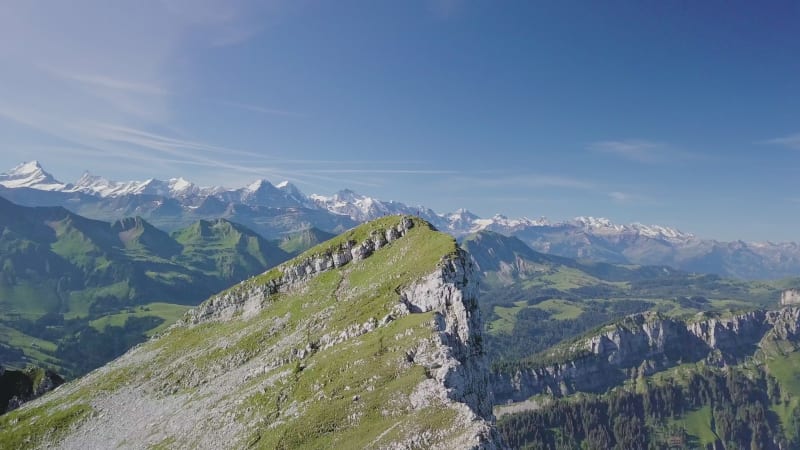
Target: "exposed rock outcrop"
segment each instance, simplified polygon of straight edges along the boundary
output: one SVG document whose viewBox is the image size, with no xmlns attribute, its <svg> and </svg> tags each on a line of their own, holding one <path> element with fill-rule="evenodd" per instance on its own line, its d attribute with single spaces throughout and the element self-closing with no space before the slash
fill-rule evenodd
<svg viewBox="0 0 800 450">
<path fill-rule="evenodd" d="M 800 289 L 789 289 L 782 291 L 780 302 L 782 306 L 788 306 L 793 305 L 800 304 Z"/>
<path fill-rule="evenodd" d="M 224 292 L 211 298 L 196 308 L 189 311 L 179 325 L 196 324 L 210 320 L 228 320 L 240 313 L 255 313 L 268 301 L 270 295 L 286 291 L 293 286 L 330 269 L 341 267 L 351 262 L 365 259 L 375 251 L 392 242 L 403 237 L 414 225 L 414 221 L 409 217 L 399 217 L 397 225 L 380 230 L 376 230 L 360 243 L 352 240 L 346 240 L 334 248 L 329 248 L 325 252 L 308 255 L 299 261 L 293 260 L 267 272 L 266 276 L 277 270 L 275 276 L 265 283 L 252 279 L 244 281 Z"/>
<path fill-rule="evenodd" d="M 438 339 L 433 342 L 425 341 L 409 356 L 413 361 L 426 367 L 432 377 L 417 388 L 411 401 L 421 406 L 426 405 L 434 399 L 444 402 L 455 402 L 468 406 L 459 410 L 461 426 L 471 430 L 463 436 L 463 442 L 453 443 L 453 448 L 470 448 L 493 449 L 502 447 L 499 437 L 489 421 L 494 420 L 492 413 L 493 400 L 489 384 L 488 362 L 483 347 L 482 323 L 478 306 L 477 276 L 470 257 L 460 249 L 457 256 L 444 262 L 439 270 L 401 292 L 401 300 L 409 312 L 422 312 L 435 311 Z"/>
<path fill-rule="evenodd" d="M 701 314 L 694 320 L 682 321 L 649 313 L 632 315 L 595 335 L 570 345 L 558 347 L 545 357 L 556 362 L 508 372 L 496 372 L 492 374 L 492 384 L 496 402 L 522 401 L 536 394 L 566 395 L 576 392 L 598 392 L 640 375 L 647 375 L 683 363 L 703 360 L 718 365 L 732 364 L 757 352 L 765 338 L 796 340 L 800 334 L 800 308 L 790 307 L 777 311 L 758 310 L 726 317 L 706 317 Z"/>
<path fill-rule="evenodd" d="M 36 367 L 23 370 L 7 370 L 0 366 L 0 414 L 16 409 L 26 402 L 37 398 L 63 384 L 65 380 L 52 370 L 48 370 Z"/>
</svg>

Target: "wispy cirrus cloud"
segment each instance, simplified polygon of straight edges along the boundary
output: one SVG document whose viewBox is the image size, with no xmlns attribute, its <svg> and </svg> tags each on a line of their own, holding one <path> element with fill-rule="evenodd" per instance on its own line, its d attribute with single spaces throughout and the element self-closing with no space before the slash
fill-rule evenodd
<svg viewBox="0 0 800 450">
<path fill-rule="evenodd" d="M 193 55 L 212 47 L 238 44 L 255 36 L 284 12 L 289 3 L 283 0 L 264 2 L 249 0 L 161 0 L 150 2 L 117 2 L 113 4 L 100 0 L 77 0 L 66 3 L 44 3 L 21 0 L 8 0 L 0 8 L 0 85 L 13 88 L 0 90 L 0 108 L 3 118 L 23 123 L 34 117 L 33 127 L 52 135 L 70 134 L 70 143 L 89 146 L 94 143 L 62 126 L 79 122 L 103 121 L 142 130 L 167 129 L 179 113 L 176 105 L 183 95 L 193 99 L 202 98 L 202 93 L 191 91 L 197 85 L 193 72 L 178 69 L 191 63 Z M 264 106 L 240 105 L 254 112 L 285 115 L 297 114 Z M 0 147 L 9 145 L 9 140 L 0 135 Z"/>
<path fill-rule="evenodd" d="M 769 139 L 761 142 L 767 144 L 780 146 L 796 150 L 800 150 L 800 133 L 790 135 L 776 138 Z"/>
<path fill-rule="evenodd" d="M 168 95 L 169 93 L 165 87 L 157 84 L 151 84 L 106 76 L 101 74 L 90 74 L 72 73 L 52 68 L 44 68 L 49 72 L 58 77 L 80 83 L 87 87 L 92 88 L 115 90 L 146 95 Z"/>
<path fill-rule="evenodd" d="M 607 193 L 608 197 L 614 202 L 620 204 L 643 203 L 653 203 L 652 199 L 642 194 L 616 190 Z"/>
<path fill-rule="evenodd" d="M 243 103 L 227 101 L 222 101 L 221 104 L 232 107 L 264 114 L 281 116 L 292 117 L 306 117 L 306 114 L 279 109 L 262 107 L 263 106 L 254 105 Z"/>
<path fill-rule="evenodd" d="M 475 174 L 469 177 L 458 177 L 453 181 L 468 183 L 478 186 L 497 188 L 515 188 L 524 189 L 547 188 L 558 188 L 580 190 L 592 190 L 597 188 L 596 183 L 582 178 L 542 173 L 527 173 L 525 174 L 501 173 L 489 171 L 488 172 Z"/>
<path fill-rule="evenodd" d="M 665 146 L 660 143 L 644 140 L 613 140 L 609 141 L 602 141 L 593 143 L 588 146 L 590 150 L 596 151 L 609 154 L 633 161 L 645 163 L 652 163 L 662 161 Z"/>
<path fill-rule="evenodd" d="M 620 158 L 635 162 L 646 164 L 652 164 L 665 163 L 688 160 L 698 159 L 700 155 L 685 151 L 674 146 L 666 143 L 654 141 L 637 139 L 629 139 L 625 140 L 611 140 L 595 142 L 588 145 L 588 149 L 591 151 L 608 154 Z"/>
<path fill-rule="evenodd" d="M 427 161 L 395 160 L 344 160 L 277 158 L 268 154 L 216 145 L 142 129 L 123 124 L 91 120 L 60 121 L 38 111 L 5 109 L 0 106 L 0 117 L 37 130 L 71 144 L 69 146 L 36 146 L 37 154 L 44 152 L 55 154 L 54 159 L 63 160 L 63 153 L 75 154 L 75 160 L 91 159 L 93 171 L 107 167 L 123 167 L 119 161 L 128 161 L 130 167 L 147 167 L 142 176 L 150 177 L 154 168 L 163 168 L 171 174 L 202 171 L 215 175 L 206 179 L 232 187 L 246 184 L 257 178 L 267 178 L 273 181 L 286 179 L 306 186 L 325 190 L 338 189 L 343 185 L 375 187 L 391 182 L 392 177 L 412 175 L 429 176 L 452 175 L 457 171 L 431 168 Z"/>
</svg>

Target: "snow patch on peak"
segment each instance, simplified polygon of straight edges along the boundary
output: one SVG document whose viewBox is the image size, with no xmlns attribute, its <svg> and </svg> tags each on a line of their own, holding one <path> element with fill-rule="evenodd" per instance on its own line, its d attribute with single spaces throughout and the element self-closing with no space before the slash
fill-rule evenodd
<svg viewBox="0 0 800 450">
<path fill-rule="evenodd" d="M 590 229 L 604 229 L 609 228 L 617 230 L 621 230 L 621 226 L 618 226 L 612 223 L 613 222 L 606 218 L 598 218 L 590 216 L 581 216 L 573 219 L 573 222 L 577 225 L 583 226 Z"/>
<path fill-rule="evenodd" d="M 324 203 L 329 202 L 333 200 L 333 199 L 334 198 L 325 196 L 318 194 L 311 194 L 308 198 L 315 202 Z"/>
<path fill-rule="evenodd" d="M 22 163 L 14 168 L 10 173 L 30 173 L 38 171 L 43 171 L 42 167 L 38 160 L 33 160 L 31 161 Z"/>
<path fill-rule="evenodd" d="M 255 192 L 261 189 L 266 186 L 272 186 L 270 182 L 265 179 L 259 179 L 249 184 L 245 189 L 245 190 L 251 192 Z"/>
<path fill-rule="evenodd" d="M 656 239 L 661 239 L 675 241 L 683 241 L 692 239 L 696 236 L 690 233 L 685 233 L 679 230 L 659 225 L 646 225 L 639 223 L 634 223 L 627 225 L 621 225 L 615 224 L 610 220 L 605 218 L 585 217 L 577 217 L 571 222 L 575 225 L 583 228 L 588 231 L 598 234 L 633 234 Z"/>
<path fill-rule="evenodd" d="M 477 219 L 480 217 L 465 208 L 460 208 L 448 215 L 447 214 L 448 219 L 453 220 L 472 220 Z"/>
<path fill-rule="evenodd" d="M 35 160 L 29 162 L 25 162 L 15 167 L 7 173 L 0 174 L 0 185 L 9 188 L 29 188 L 48 191 L 59 191 L 65 189 L 67 185 L 55 179 L 51 174 L 47 173 L 37 161 Z"/>
<path fill-rule="evenodd" d="M 355 202 L 367 200 L 372 200 L 371 198 L 357 193 L 350 189 L 343 189 L 334 194 L 334 199 L 341 202 Z"/>
<path fill-rule="evenodd" d="M 495 231 L 508 234 L 529 227 L 537 227 L 550 225 L 546 218 L 534 219 L 530 219 L 526 217 L 516 218 L 510 218 L 501 214 L 495 214 L 492 218 L 486 219 L 476 218 L 473 222 L 473 226 L 470 232 L 476 232 L 486 230 Z"/>
<path fill-rule="evenodd" d="M 171 189 L 175 191 L 184 191 L 190 189 L 195 185 L 182 177 L 176 178 L 171 178 L 168 183 Z"/>
</svg>

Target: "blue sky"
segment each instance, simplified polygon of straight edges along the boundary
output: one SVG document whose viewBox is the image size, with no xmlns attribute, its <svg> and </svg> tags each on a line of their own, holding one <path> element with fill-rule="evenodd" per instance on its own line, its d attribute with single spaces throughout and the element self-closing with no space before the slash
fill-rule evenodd
<svg viewBox="0 0 800 450">
<path fill-rule="evenodd" d="M 465 207 L 481 215 L 544 216 L 557 220 L 580 215 L 604 216 L 618 222 L 658 223 L 718 239 L 800 241 L 800 194 L 796 184 L 800 147 L 800 2 L 473 2 L 450 0 L 396 2 L 228 1 L 45 2 L 11 1 L 0 7 L 0 170 L 36 158 L 59 179 L 72 182 L 85 170 L 116 179 L 182 176 L 204 185 L 242 186 L 257 178 L 289 179 L 307 193 L 329 194 L 345 187 L 380 198 L 426 205 L 443 212 Z"/>
</svg>

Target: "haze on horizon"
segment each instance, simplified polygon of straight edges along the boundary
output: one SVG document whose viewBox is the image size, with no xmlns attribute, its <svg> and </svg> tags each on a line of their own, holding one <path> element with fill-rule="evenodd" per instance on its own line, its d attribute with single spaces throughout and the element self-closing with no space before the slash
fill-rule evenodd
<svg viewBox="0 0 800 450">
<path fill-rule="evenodd" d="M 0 172 L 36 158 L 58 179 L 71 183 L 85 170 L 116 180 L 183 177 L 201 185 L 243 186 L 258 178 L 292 181 L 306 193 L 328 194 L 346 187 L 382 199 L 425 205 L 443 213 L 463 207 L 482 215 L 543 216 L 556 220 L 578 216 L 603 216 L 620 223 L 637 222 L 659 224 L 718 239 L 800 241 L 800 197 L 795 182 L 800 150 L 800 4 L 793 2 L 737 2 L 601 3 L 479 2 L 440 0 L 397 3 L 330 2 L 182 1 L 41 3 L 13 0 L 0 7 Z"/>
</svg>

